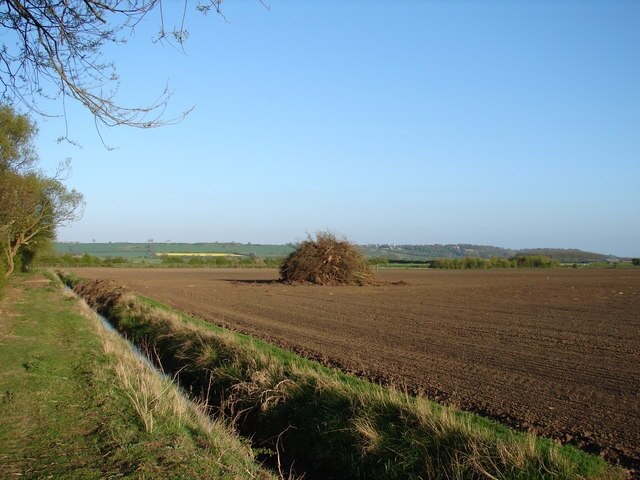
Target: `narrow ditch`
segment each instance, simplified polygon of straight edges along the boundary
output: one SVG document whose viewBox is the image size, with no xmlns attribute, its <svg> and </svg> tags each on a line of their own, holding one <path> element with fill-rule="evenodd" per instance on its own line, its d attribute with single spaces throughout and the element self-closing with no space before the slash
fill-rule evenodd
<svg viewBox="0 0 640 480">
<path fill-rule="evenodd" d="M 220 405 L 215 406 L 209 403 L 211 395 L 210 383 L 205 393 L 202 383 L 194 380 L 185 383 L 185 379 L 181 378 L 180 371 L 167 371 L 162 363 L 159 356 L 154 357 L 149 351 L 144 351 L 115 326 L 109 318 L 102 314 L 94 307 L 88 304 L 84 298 L 77 293 L 61 278 L 65 289 L 86 306 L 100 321 L 104 329 L 119 336 L 127 345 L 136 358 L 152 369 L 153 372 L 164 380 L 171 381 L 182 397 L 189 402 L 200 402 L 205 401 L 210 414 L 214 419 L 220 412 Z M 257 442 L 253 433 L 250 428 L 239 428 L 238 433 L 251 443 L 258 461 L 266 468 L 270 469 L 281 478 L 293 479 L 298 478 L 312 480 L 317 477 L 311 476 L 295 467 L 295 460 L 284 456 L 284 452 L 273 451 L 265 447 L 264 442 Z M 275 448 L 279 448 L 278 441 Z"/>
<path fill-rule="evenodd" d="M 237 413 L 238 408 L 234 407 L 230 413 L 225 405 L 225 391 L 228 387 L 222 388 L 214 381 L 211 372 L 194 371 L 185 367 L 172 353 L 167 353 L 163 348 L 159 351 L 153 348 L 153 355 L 146 341 L 135 343 L 127 333 L 127 328 L 115 318 L 110 318 L 107 312 L 115 303 L 111 299 L 103 303 L 89 302 L 60 276 L 65 288 L 88 307 L 100 320 L 105 329 L 116 334 L 125 341 L 136 357 L 148 366 L 159 376 L 172 382 L 184 398 L 190 402 L 205 403 L 212 418 L 223 416 L 228 421 Z M 318 468 L 311 463 L 309 467 L 302 467 L 307 463 L 286 452 L 296 450 L 292 448 L 285 449 L 283 434 L 293 427 L 288 426 L 282 431 L 270 431 L 267 435 L 261 433 L 254 415 L 244 413 L 241 419 L 233 421 L 237 433 L 250 443 L 258 461 L 266 468 L 270 469 L 281 478 L 306 480 L 352 478 L 351 476 L 335 475 Z M 141 338 L 134 334 L 134 338 Z"/>
</svg>

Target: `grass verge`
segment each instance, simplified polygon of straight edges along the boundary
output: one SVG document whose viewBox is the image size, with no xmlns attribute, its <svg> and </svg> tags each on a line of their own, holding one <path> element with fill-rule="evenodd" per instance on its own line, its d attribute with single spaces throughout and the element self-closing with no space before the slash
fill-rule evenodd
<svg viewBox="0 0 640 480">
<path fill-rule="evenodd" d="M 198 478 L 274 478 L 255 463 L 250 446 L 222 423 L 212 421 L 197 407 L 183 397 L 170 380 L 163 379 L 136 357 L 123 339 L 116 333 L 105 330 L 96 315 L 86 307 L 83 313 L 74 295 L 65 292 L 60 282 L 33 275 L 17 277 L 9 286 L 0 306 L 0 478 L 53 478 L 60 479 L 153 478 L 189 479 Z"/>
<path fill-rule="evenodd" d="M 341 374 L 256 340 L 229 332 L 142 299 L 113 282 L 81 280 L 65 276 L 67 283 L 136 344 L 149 351 L 166 372 L 179 373 L 180 383 L 206 402 L 213 413 L 232 420 L 241 433 L 251 436 L 257 445 L 277 453 L 274 461 L 281 470 L 290 470 L 307 478 L 448 479 L 625 479 L 625 472 L 606 464 L 602 459 L 533 435 L 518 433 L 481 417 L 449 408 Z"/>
</svg>

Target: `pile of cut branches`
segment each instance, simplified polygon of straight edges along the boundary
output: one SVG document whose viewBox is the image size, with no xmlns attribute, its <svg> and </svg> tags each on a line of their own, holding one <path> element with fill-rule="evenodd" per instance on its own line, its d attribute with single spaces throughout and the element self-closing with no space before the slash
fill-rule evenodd
<svg viewBox="0 0 640 480">
<path fill-rule="evenodd" d="M 338 239 L 334 234 L 327 232 L 318 232 L 315 239 L 310 236 L 304 241 L 298 244 L 295 250 L 285 259 L 280 268 L 280 280 L 287 283 L 311 283 L 319 285 L 365 285 L 373 282 L 373 274 L 366 260 L 356 247 L 345 239 Z"/>
</svg>

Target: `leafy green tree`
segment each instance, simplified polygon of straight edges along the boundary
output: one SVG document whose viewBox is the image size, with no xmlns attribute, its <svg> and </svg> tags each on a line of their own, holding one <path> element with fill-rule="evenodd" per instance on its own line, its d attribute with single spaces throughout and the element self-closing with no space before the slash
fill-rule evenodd
<svg viewBox="0 0 640 480">
<path fill-rule="evenodd" d="M 37 160 L 37 156 L 33 147 L 32 140 L 36 132 L 36 127 L 26 116 L 20 115 L 16 115 L 12 107 L 5 105 L 0 105 L 0 174 L 9 171 L 23 171 L 33 167 Z"/>
<path fill-rule="evenodd" d="M 0 223 L 3 235 L 2 242 L 6 271 L 4 276 L 9 276 L 14 272 L 16 258 L 23 248 L 34 252 L 54 238 L 56 228 L 67 224 L 81 217 L 84 203 L 82 194 L 74 190 L 69 191 L 58 179 L 46 177 L 38 173 L 18 174 L 8 172 L 0 176 Z M 22 259 L 34 257 L 26 255 Z"/>
<path fill-rule="evenodd" d="M 22 259 L 23 267 L 27 267 L 39 248 L 44 246 L 54 238 L 56 228 L 78 219 L 82 214 L 84 204 L 83 195 L 74 190 L 68 190 L 59 178 L 61 171 L 52 178 L 32 169 L 37 159 L 32 142 L 36 130 L 27 117 L 15 114 L 9 107 L 1 107 L 0 114 L 8 121 L 0 126 L 0 207 L 0 247 L 5 277 L 12 275 L 15 270 L 17 260 Z"/>
</svg>

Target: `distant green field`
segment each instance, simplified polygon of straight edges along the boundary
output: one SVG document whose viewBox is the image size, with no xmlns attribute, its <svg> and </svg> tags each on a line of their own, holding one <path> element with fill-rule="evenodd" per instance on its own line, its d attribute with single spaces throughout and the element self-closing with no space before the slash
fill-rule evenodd
<svg viewBox="0 0 640 480">
<path fill-rule="evenodd" d="M 55 252 L 62 254 L 82 255 L 87 254 L 102 258 L 111 257 L 121 257 L 129 259 L 142 258 L 155 259 L 159 255 L 167 253 L 221 254 L 250 255 L 261 257 L 283 257 L 289 254 L 294 248 L 286 245 L 270 245 L 227 243 L 130 243 L 123 242 L 103 243 L 85 243 L 66 242 L 54 244 Z"/>
</svg>

